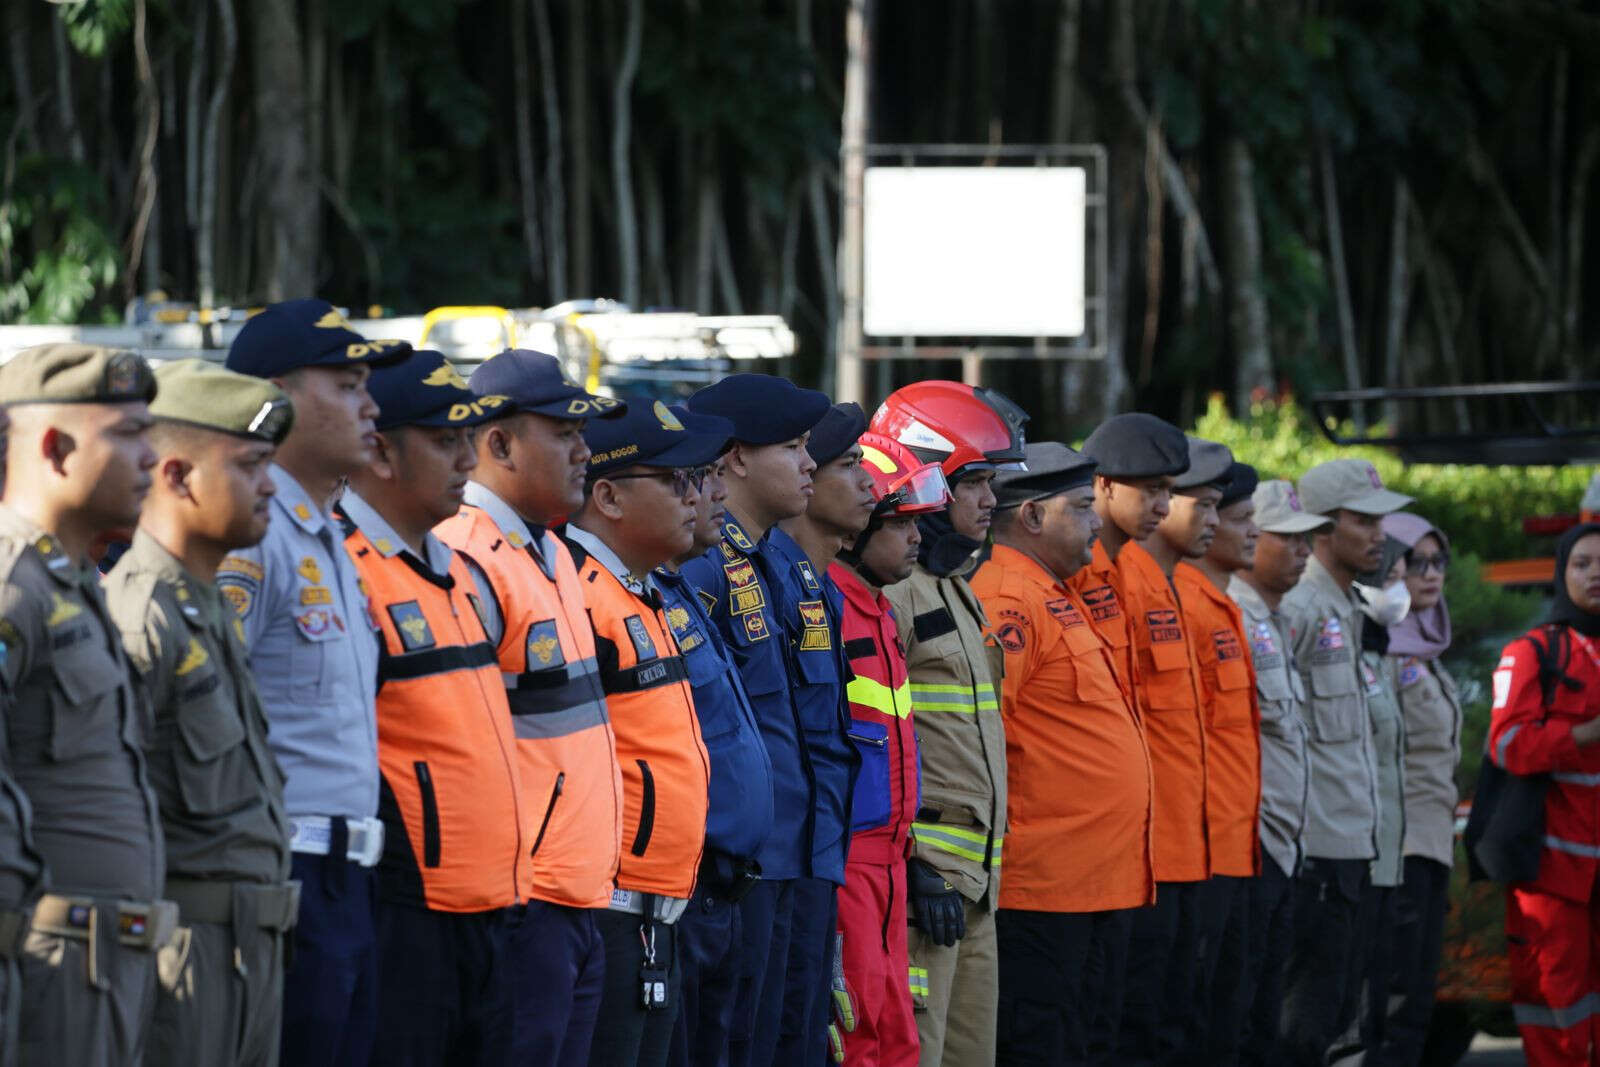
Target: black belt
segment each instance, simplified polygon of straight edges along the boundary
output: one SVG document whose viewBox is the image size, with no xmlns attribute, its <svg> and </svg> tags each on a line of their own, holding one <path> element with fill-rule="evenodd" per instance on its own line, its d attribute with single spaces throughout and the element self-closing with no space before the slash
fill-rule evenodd
<svg viewBox="0 0 1600 1067">
<path fill-rule="evenodd" d="M 761 878 L 761 866 L 754 860 L 707 848 L 704 853 L 699 870 L 698 887 L 712 897 L 732 903 L 737 903 L 745 897 Z"/>
</svg>

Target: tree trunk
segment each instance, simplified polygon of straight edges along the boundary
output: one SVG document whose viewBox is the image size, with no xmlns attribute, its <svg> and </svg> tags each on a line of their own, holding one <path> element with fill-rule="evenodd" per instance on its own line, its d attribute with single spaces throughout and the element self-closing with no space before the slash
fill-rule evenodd
<svg viewBox="0 0 1600 1067">
<path fill-rule="evenodd" d="M 1108 210 L 1109 276 L 1107 282 L 1107 316 L 1106 353 L 1098 405 L 1087 412 L 1096 424 L 1125 407 L 1130 398 L 1126 358 L 1128 305 L 1133 258 L 1131 248 L 1136 235 L 1144 150 L 1143 127 L 1137 117 L 1125 111 L 1112 121 L 1108 165 Z M 1125 85 L 1131 88 L 1136 78 L 1137 39 L 1133 4 L 1112 4 L 1107 24 L 1109 64 L 1108 77 L 1113 94 Z"/>
<path fill-rule="evenodd" d="M 1394 183 L 1393 210 L 1389 249 L 1389 261 L 1383 355 L 1384 365 L 1382 379 L 1386 389 L 1400 386 L 1400 373 L 1405 354 L 1405 338 L 1409 307 L 1409 280 L 1411 275 L 1408 263 L 1409 198 L 1405 178 L 1397 176 Z M 1399 408 L 1393 402 L 1385 404 L 1383 418 L 1392 433 L 1399 428 Z"/>
<path fill-rule="evenodd" d="M 1223 176 L 1221 192 L 1224 223 L 1224 265 L 1227 272 L 1228 320 L 1236 363 L 1233 403 L 1236 414 L 1245 415 L 1257 393 L 1271 394 L 1274 385 L 1268 310 L 1262 283 L 1261 238 L 1254 182 L 1254 165 L 1251 150 L 1242 137 L 1229 136 L 1223 146 Z"/>
<path fill-rule="evenodd" d="M 32 87 L 30 53 L 29 13 L 36 5 L 14 0 L 5 5 L 7 14 L 5 29 L 11 69 L 13 90 L 16 96 L 18 112 L 17 120 L 25 150 L 30 154 L 39 152 L 40 144 L 36 116 L 40 103 Z"/>
<path fill-rule="evenodd" d="M 673 305 L 673 284 L 666 251 L 665 228 L 665 209 L 659 172 L 652 157 L 641 148 L 640 165 L 645 267 L 647 277 L 645 305 Z"/>
<path fill-rule="evenodd" d="M 161 101 L 150 59 L 148 45 L 146 0 L 134 0 L 132 41 L 138 90 L 137 99 L 142 122 L 141 135 L 136 147 L 135 162 L 136 177 L 133 219 L 126 245 L 127 269 L 123 272 L 125 301 L 131 301 L 137 289 L 139 268 L 159 190 L 155 159 L 160 127 Z"/>
<path fill-rule="evenodd" d="M 524 247 L 531 282 L 536 292 L 544 276 L 544 265 L 539 232 L 537 179 L 533 156 L 532 97 L 529 67 L 527 13 L 522 0 L 513 0 L 510 4 L 510 32 L 512 46 L 516 153 Z"/>
<path fill-rule="evenodd" d="M 695 216 L 696 222 L 696 246 L 694 260 L 695 267 L 692 308 L 699 314 L 711 313 L 715 249 L 716 218 L 720 209 L 716 181 L 715 149 L 709 134 L 700 148 L 701 160 L 697 183 L 699 193 Z"/>
<path fill-rule="evenodd" d="M 63 20 L 59 17 L 51 17 L 50 22 L 56 79 L 56 109 L 63 139 L 71 158 L 80 165 L 86 161 L 86 151 L 76 113 L 72 75 L 72 51 L 68 43 Z"/>
<path fill-rule="evenodd" d="M 861 402 L 866 396 L 861 353 L 864 340 L 863 317 L 863 268 L 865 147 L 869 137 L 868 89 L 871 60 L 872 0 L 849 0 L 846 16 L 845 104 L 843 109 L 840 168 L 842 181 L 841 214 L 842 239 L 838 250 L 840 303 L 832 394 L 838 402 Z"/>
<path fill-rule="evenodd" d="M 719 210 L 716 217 L 715 246 L 715 260 L 719 294 L 722 301 L 724 314 L 739 315 L 744 314 L 742 302 L 738 289 L 726 223 L 726 214 Z"/>
<path fill-rule="evenodd" d="M 218 72 L 212 87 L 206 113 L 202 152 L 200 189 L 198 195 L 199 216 L 196 240 L 196 268 L 200 307 L 208 309 L 216 304 L 215 254 L 215 228 L 219 158 L 218 142 L 224 108 L 236 58 L 238 37 L 232 0 L 216 0 L 222 48 Z"/>
<path fill-rule="evenodd" d="M 1077 81 L 1079 28 L 1081 17 L 1081 0 L 1059 0 L 1056 34 L 1057 51 L 1053 68 L 1049 128 L 1049 140 L 1054 143 L 1064 143 L 1070 140 Z"/>
<path fill-rule="evenodd" d="M 190 18 L 193 34 L 186 94 L 184 131 L 185 143 L 184 189 L 185 197 L 185 228 L 192 234 L 199 216 L 199 204 L 201 140 L 204 123 L 202 117 L 203 101 L 206 96 L 206 77 L 209 54 L 209 29 L 211 0 L 195 0 L 193 13 Z"/>
<path fill-rule="evenodd" d="M 1360 389 L 1362 376 L 1356 342 L 1353 311 L 1347 273 L 1340 208 L 1332 153 L 1326 137 L 1318 139 L 1318 151 L 1330 263 L 1331 282 L 1335 297 L 1341 356 L 1347 389 Z M 1365 414 L 1363 406 L 1353 405 L 1354 422 L 1358 430 L 1365 430 Z"/>
<path fill-rule="evenodd" d="M 308 166 L 308 116 L 304 92 L 305 72 L 295 0 L 252 0 L 249 6 L 252 23 L 257 148 L 261 165 L 260 185 L 265 216 L 270 219 L 271 239 L 265 297 L 271 301 L 310 296 L 315 286 L 320 198 L 315 178 Z"/>
<path fill-rule="evenodd" d="M 1562 314 L 1563 324 L 1562 335 L 1566 346 L 1562 359 L 1572 380 L 1579 380 L 1584 374 L 1583 341 L 1581 334 L 1583 297 L 1582 287 L 1585 243 L 1584 238 L 1587 226 L 1587 203 L 1591 182 L 1600 153 L 1600 128 L 1591 125 L 1585 132 L 1574 161 L 1570 189 L 1567 199 L 1565 289 Z"/>
<path fill-rule="evenodd" d="M 614 85 L 611 154 L 612 173 L 616 208 L 619 264 L 622 300 L 631 307 L 639 306 L 640 290 L 640 262 L 629 150 L 631 136 L 632 88 L 637 71 L 642 39 L 643 11 L 642 0 L 627 0 L 627 15 L 623 47 Z"/>
<path fill-rule="evenodd" d="M 1154 355 L 1160 324 L 1160 310 L 1165 269 L 1163 243 L 1164 201 L 1161 174 L 1163 135 L 1158 108 L 1146 123 L 1144 172 L 1145 194 L 1145 265 L 1144 314 L 1140 339 L 1140 356 L 1137 383 L 1140 387 L 1148 386 L 1152 378 Z"/>
<path fill-rule="evenodd" d="M 591 191 L 591 166 L 589 142 L 590 107 L 586 75 L 590 64 L 585 61 L 591 50 L 586 28 L 587 3 L 567 4 L 568 28 L 566 58 L 568 66 L 568 113 L 571 117 L 572 147 L 571 213 L 573 225 L 571 294 L 578 297 L 593 296 L 593 232 L 590 203 Z"/>
<path fill-rule="evenodd" d="M 546 0 L 529 0 L 532 10 L 534 31 L 539 59 L 546 142 L 545 177 L 545 228 L 548 263 L 547 275 L 550 301 L 557 304 L 567 298 L 566 200 L 563 180 L 561 111 L 556 82 L 556 63 Z"/>
</svg>

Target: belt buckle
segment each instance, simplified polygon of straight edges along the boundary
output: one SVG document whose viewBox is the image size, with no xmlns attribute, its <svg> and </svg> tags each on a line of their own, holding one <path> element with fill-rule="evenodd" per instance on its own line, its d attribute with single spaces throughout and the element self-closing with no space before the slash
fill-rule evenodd
<svg viewBox="0 0 1600 1067">
<path fill-rule="evenodd" d="M 350 827 L 352 845 L 355 837 L 360 835 L 361 845 L 359 852 L 347 850 L 347 858 L 363 867 L 374 867 L 382 856 L 384 841 L 384 826 L 380 820 L 368 818 L 361 820 Z"/>
</svg>

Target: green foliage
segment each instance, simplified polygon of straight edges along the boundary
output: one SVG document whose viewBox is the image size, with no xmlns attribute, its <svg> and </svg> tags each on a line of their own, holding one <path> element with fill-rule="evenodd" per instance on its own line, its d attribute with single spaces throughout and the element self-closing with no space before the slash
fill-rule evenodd
<svg viewBox="0 0 1600 1067">
<path fill-rule="evenodd" d="M 0 323 L 55 323 L 83 321 L 86 311 L 115 283 L 121 268 L 121 254 L 109 223 L 103 185 L 89 168 L 64 159 L 32 155 L 20 161 L 12 187 L 0 202 Z M 105 318 L 111 310 L 103 307 L 97 317 Z M 22 263 L 20 273 L 13 274 L 13 264 Z"/>
<path fill-rule="evenodd" d="M 133 9 L 132 0 L 81 0 L 77 3 L 65 4 L 59 7 L 59 17 L 65 25 L 69 42 L 79 53 L 97 59 L 103 57 L 109 47 L 117 43 L 132 25 Z"/>
</svg>

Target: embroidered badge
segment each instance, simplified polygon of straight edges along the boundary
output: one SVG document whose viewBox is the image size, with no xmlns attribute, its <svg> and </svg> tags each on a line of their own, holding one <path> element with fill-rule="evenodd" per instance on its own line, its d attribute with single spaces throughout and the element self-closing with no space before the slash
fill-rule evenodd
<svg viewBox="0 0 1600 1067">
<path fill-rule="evenodd" d="M 218 587 L 223 597 L 233 608 L 237 616 L 242 617 L 248 614 L 253 602 L 253 591 L 244 586 L 233 582 L 219 582 Z"/>
<path fill-rule="evenodd" d="M 299 603 L 303 606 L 332 604 L 331 593 L 325 586 L 313 585 L 300 589 Z"/>
<path fill-rule="evenodd" d="M 724 568 L 730 587 L 735 589 L 757 585 L 758 581 L 753 565 L 747 560 L 725 563 Z"/>
<path fill-rule="evenodd" d="M 1366 693 L 1370 698 L 1381 694 L 1381 688 L 1377 674 L 1365 661 L 1360 664 Z"/>
<path fill-rule="evenodd" d="M 1403 663 L 1398 678 L 1398 687 L 1407 688 L 1421 680 L 1423 668 L 1420 660 L 1414 657 L 1409 657 Z"/>
<path fill-rule="evenodd" d="M 713 613 L 717 606 L 717 599 L 714 594 L 702 589 L 696 589 L 696 594 L 700 601 L 705 611 L 709 614 Z"/>
<path fill-rule="evenodd" d="M 1224 662 L 1243 659 L 1243 652 L 1241 644 L 1236 633 L 1230 629 L 1220 629 L 1213 631 L 1212 637 L 1218 660 Z"/>
<path fill-rule="evenodd" d="M 648 630 L 640 616 L 636 615 L 630 615 L 625 618 L 625 627 L 633 644 L 637 659 L 641 661 L 657 658 L 657 652 Z"/>
<path fill-rule="evenodd" d="M 1058 598 L 1046 601 L 1045 605 L 1050 614 L 1065 628 L 1071 629 L 1078 626 L 1085 625 L 1085 621 L 1075 605 L 1068 598 Z"/>
<path fill-rule="evenodd" d="M 194 604 L 186 586 L 180 584 L 174 587 L 175 596 L 179 604 L 180 610 L 185 617 L 191 620 L 199 619 L 200 613 L 198 607 Z"/>
<path fill-rule="evenodd" d="M 719 542 L 718 547 L 723 557 L 726 561 L 733 562 L 742 558 L 738 552 L 731 546 L 725 542 Z"/>
<path fill-rule="evenodd" d="M 322 579 L 319 565 L 314 557 L 306 556 L 300 562 L 297 567 L 297 573 L 313 585 L 321 585 Z"/>
<path fill-rule="evenodd" d="M 434 637 L 417 601 L 407 601 L 391 605 L 387 609 L 401 639 L 403 650 L 407 652 L 433 647 L 436 643 Z"/>
<path fill-rule="evenodd" d="M 1082 598 L 1089 611 L 1091 619 L 1098 623 L 1121 617 L 1120 605 L 1114 589 L 1108 583 L 1081 591 Z"/>
<path fill-rule="evenodd" d="M 1182 642 L 1183 635 L 1176 611 L 1169 609 L 1156 609 L 1146 611 L 1146 620 L 1151 643 L 1159 643 Z"/>
<path fill-rule="evenodd" d="M 666 609 L 666 616 L 669 626 L 675 634 L 685 632 L 690 626 L 691 618 L 687 610 L 679 606 L 671 606 Z"/>
<path fill-rule="evenodd" d="M 232 621 L 235 635 L 241 644 L 246 644 L 246 633 L 241 619 L 235 617 Z"/>
<path fill-rule="evenodd" d="M 219 575 L 226 573 L 236 573 L 259 582 L 264 576 L 264 569 L 260 564 L 252 560 L 238 556 L 227 556 L 218 567 Z"/>
<path fill-rule="evenodd" d="M 762 608 L 765 604 L 761 588 L 757 585 L 752 585 L 746 588 L 736 588 L 730 590 L 730 610 L 732 614 L 737 615 L 747 614 Z"/>
<path fill-rule="evenodd" d="M 82 607 L 67 600 L 58 593 L 52 592 L 53 610 L 45 622 L 48 627 L 56 627 L 76 617 L 82 613 Z"/>
<path fill-rule="evenodd" d="M 801 577 L 802 583 L 805 589 L 810 592 L 816 592 L 820 590 L 820 585 L 808 560 L 797 561 L 795 565 Z"/>
<path fill-rule="evenodd" d="M 312 516 L 309 507 L 303 503 L 294 505 L 293 514 L 299 519 L 304 522 L 310 521 Z"/>
<path fill-rule="evenodd" d="M 1341 625 L 1337 617 L 1329 617 L 1323 621 L 1316 639 L 1316 649 L 1323 651 L 1331 651 L 1345 648 L 1344 636 Z"/>
<path fill-rule="evenodd" d="M 753 642 L 764 640 L 770 636 L 764 612 L 758 611 L 741 616 L 747 639 Z"/>
<path fill-rule="evenodd" d="M 755 551 L 755 547 L 739 525 L 731 519 L 724 524 L 723 532 L 726 538 L 737 548 L 747 553 Z"/>
<path fill-rule="evenodd" d="M 529 628 L 526 641 L 526 652 L 527 662 L 530 669 L 541 669 L 565 665 L 564 652 L 560 642 L 557 624 L 554 618 L 533 623 Z"/>
<path fill-rule="evenodd" d="M 205 664 L 209 658 L 204 648 L 197 639 L 191 638 L 184 656 L 175 669 L 174 674 L 179 677 L 186 676 Z"/>
<path fill-rule="evenodd" d="M 1026 646 L 1026 638 L 1023 628 L 1014 621 L 1006 621 L 1000 625 L 996 631 L 996 635 L 1003 649 L 1012 653 L 1018 653 L 1024 650 Z"/>
<path fill-rule="evenodd" d="M 296 625 L 302 634 L 311 640 L 320 640 L 325 635 L 329 633 L 334 621 L 333 613 L 327 609 L 315 608 L 295 617 Z"/>
<path fill-rule="evenodd" d="M 832 648 L 831 633 L 825 608 L 821 600 L 799 601 L 798 608 L 803 627 L 799 649 L 806 651 L 828 650 Z"/>
<path fill-rule="evenodd" d="M 393 555 L 396 551 L 392 542 L 388 537 L 379 537 L 374 546 L 382 555 L 387 556 Z"/>
</svg>

